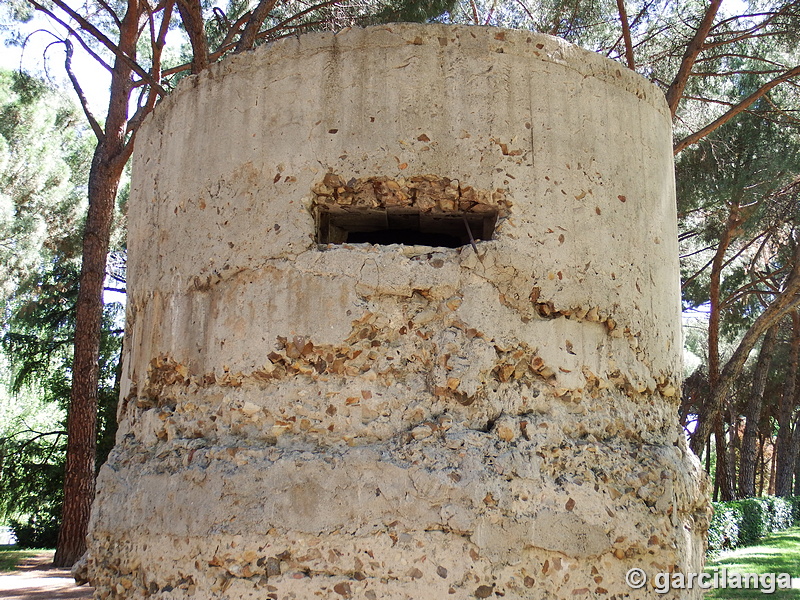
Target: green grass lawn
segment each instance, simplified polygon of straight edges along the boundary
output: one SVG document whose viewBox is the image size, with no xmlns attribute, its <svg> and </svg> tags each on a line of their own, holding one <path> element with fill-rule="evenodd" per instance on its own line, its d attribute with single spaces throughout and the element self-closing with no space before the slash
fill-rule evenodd
<svg viewBox="0 0 800 600">
<path fill-rule="evenodd" d="M 724 568 L 730 573 L 789 573 L 792 577 L 800 578 L 800 528 L 796 527 L 779 533 L 772 534 L 763 540 L 760 545 L 741 548 L 723 553 L 706 564 L 706 571 L 710 573 L 718 572 Z M 771 594 L 767 594 L 751 589 L 727 589 L 710 590 L 705 596 L 705 600 L 731 600 L 760 598 L 782 600 L 800 600 L 800 589 L 780 589 Z"/>
<path fill-rule="evenodd" d="M 21 560 L 28 557 L 33 556 L 38 553 L 38 551 L 32 550 L 19 550 L 14 546 L 0 546 L 0 572 L 12 571 Z"/>
</svg>

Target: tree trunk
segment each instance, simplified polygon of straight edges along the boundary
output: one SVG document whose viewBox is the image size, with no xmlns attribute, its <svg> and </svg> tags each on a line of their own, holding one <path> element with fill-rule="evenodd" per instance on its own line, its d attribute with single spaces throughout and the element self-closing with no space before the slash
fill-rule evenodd
<svg viewBox="0 0 800 600">
<path fill-rule="evenodd" d="M 720 489 L 720 479 L 717 474 L 715 470 L 714 483 L 714 487 L 712 497 L 712 502 L 717 502 L 721 499 L 719 497 Z M 709 448 L 708 452 L 710 457 L 710 449 L 711 435 L 709 438 Z"/>
<path fill-rule="evenodd" d="M 736 499 L 736 489 L 738 456 L 738 452 L 741 444 L 738 415 L 732 406 L 729 411 L 728 432 L 728 451 L 729 485 L 731 492 L 731 499 Z"/>
<path fill-rule="evenodd" d="M 630 70 L 635 71 L 635 63 L 629 21 L 625 7 L 624 0 L 617 0 L 617 4 L 623 35 L 627 65 Z"/>
<path fill-rule="evenodd" d="M 731 467 L 725 441 L 724 428 L 724 419 L 719 414 L 714 433 L 716 452 L 716 479 L 718 484 L 720 497 L 721 501 L 730 501 L 734 499 L 733 480 L 731 473 Z"/>
<path fill-rule="evenodd" d="M 783 485 L 786 493 L 782 497 L 791 497 L 793 494 L 793 484 L 795 472 L 795 466 L 800 455 L 800 414 L 795 419 L 792 432 L 789 454 L 787 458 L 787 466 L 785 476 L 787 480 Z M 800 394 L 796 389 L 795 407 L 797 407 Z"/>
<path fill-rule="evenodd" d="M 746 332 L 720 374 L 716 382 L 711 385 L 711 396 L 701 408 L 694 434 L 689 445 L 695 454 L 699 454 L 714 424 L 713 416 L 719 412 L 725 403 L 726 397 L 734 380 L 738 377 L 752 349 L 769 328 L 785 316 L 800 307 L 800 244 L 796 245 L 794 252 L 792 269 L 784 284 L 784 289 L 772 301 Z M 711 381 L 711 349 L 709 349 L 709 378 Z M 709 345 L 712 337 L 709 336 Z"/>
<path fill-rule="evenodd" d="M 193 57 L 191 70 L 192 74 L 198 74 L 208 67 L 209 61 L 208 41 L 205 31 L 205 24 L 203 18 L 203 10 L 199 0 L 178 0 L 177 3 L 182 22 L 189 38 L 192 49 L 192 57 Z"/>
<path fill-rule="evenodd" d="M 708 330 L 708 375 L 710 392 L 709 396 L 699 409 L 697 425 L 690 444 L 693 451 L 698 455 L 712 429 L 721 428 L 718 423 L 721 418 L 723 402 L 715 402 L 715 392 L 718 386 L 720 371 L 719 341 L 721 317 L 721 300 L 720 296 L 722 273 L 725 255 L 733 237 L 733 231 L 741 223 L 738 206 L 731 205 L 724 230 L 720 238 L 712 263 L 709 287 L 709 302 L 710 306 Z M 720 458 L 718 454 L 717 459 L 719 465 Z M 717 448 L 721 444 L 718 439 Z"/>
<path fill-rule="evenodd" d="M 768 329 L 761 347 L 744 416 L 746 420 L 742 442 L 738 488 L 739 488 L 739 497 L 745 498 L 755 496 L 755 479 L 757 456 L 757 442 L 764 392 L 771 363 L 772 355 L 777 337 L 777 324 Z"/>
<path fill-rule="evenodd" d="M 99 346 L 103 304 L 102 300 L 108 249 L 119 181 L 130 152 L 130 145 L 126 144 L 128 113 L 132 69 L 118 56 L 113 69 L 109 107 L 105 131 L 95 150 L 88 185 L 89 205 L 83 239 L 83 253 L 76 312 L 76 326 L 72 385 L 67 427 L 68 436 L 62 517 L 54 563 L 56 567 L 69 567 L 81 557 L 86 549 L 86 537 L 95 485 L 97 399 Z M 131 58 L 135 58 L 135 47 L 138 36 L 139 7 L 136 0 L 129 0 L 128 9 L 122 22 L 119 48 Z"/>
<path fill-rule="evenodd" d="M 673 118 L 676 114 L 678 105 L 683 96 L 684 90 L 690 78 L 698 57 L 702 51 L 706 40 L 711 30 L 722 0 L 712 0 L 706 8 L 706 12 L 693 37 L 686 47 L 684 55 L 677 73 L 666 94 L 667 102 Z"/>
<path fill-rule="evenodd" d="M 795 311 L 791 313 L 792 323 L 792 333 L 786 385 L 781 396 L 778 417 L 779 429 L 776 442 L 776 472 L 775 495 L 786 497 L 791 495 L 797 444 L 793 438 L 798 434 L 793 434 L 797 427 L 792 418 L 796 404 L 797 376 L 797 370 L 800 363 L 800 313 Z"/>
<path fill-rule="evenodd" d="M 759 446 L 757 463 L 758 467 L 759 481 L 759 487 L 756 495 L 759 496 L 763 495 L 765 477 L 764 476 L 765 471 L 764 456 L 766 439 L 763 434 L 759 434 Z"/>
<path fill-rule="evenodd" d="M 800 495 L 800 452 L 797 453 L 795 464 L 795 472 L 794 487 L 794 491 L 793 495 L 797 496 Z"/>
<path fill-rule="evenodd" d="M 107 256 L 117 190 L 122 169 L 109 169 L 114 161 L 106 159 L 107 151 L 101 143 L 96 151 L 90 176 L 89 191 L 90 201 L 84 235 L 82 265 L 77 303 L 76 326 L 72 388 L 67 427 L 68 435 L 62 520 L 54 566 L 68 567 L 78 560 L 86 550 L 86 537 L 91 505 L 94 495 L 99 347 L 103 305 L 102 298 Z"/>
<path fill-rule="evenodd" d="M 770 473 L 768 486 L 767 489 L 767 494 L 771 495 L 775 495 L 775 482 L 776 460 L 776 456 L 775 447 L 773 443 L 773 449 L 772 454 L 770 460 L 770 466 L 769 473 Z"/>
</svg>

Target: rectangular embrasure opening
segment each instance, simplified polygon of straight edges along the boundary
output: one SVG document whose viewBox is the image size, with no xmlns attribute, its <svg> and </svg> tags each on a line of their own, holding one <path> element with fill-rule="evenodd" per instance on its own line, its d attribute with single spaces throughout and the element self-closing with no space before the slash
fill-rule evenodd
<svg viewBox="0 0 800 600">
<path fill-rule="evenodd" d="M 497 216 L 496 211 L 482 213 L 454 212 L 443 213 L 423 212 L 416 210 L 391 211 L 384 209 L 369 208 L 341 210 L 318 206 L 316 212 L 318 244 L 369 243 L 379 245 L 397 244 L 455 248 L 470 244 L 475 241 L 492 239 Z"/>
<path fill-rule="evenodd" d="M 329 172 L 313 189 L 314 195 L 313 212 L 316 228 L 316 241 L 321 244 L 366 243 L 382 245 L 397 244 L 455 248 L 479 241 L 492 239 L 498 218 L 504 215 L 509 205 L 505 198 L 505 190 L 479 190 L 448 178 L 435 175 L 425 175 L 394 179 L 382 176 L 345 180 L 342 176 Z"/>
</svg>

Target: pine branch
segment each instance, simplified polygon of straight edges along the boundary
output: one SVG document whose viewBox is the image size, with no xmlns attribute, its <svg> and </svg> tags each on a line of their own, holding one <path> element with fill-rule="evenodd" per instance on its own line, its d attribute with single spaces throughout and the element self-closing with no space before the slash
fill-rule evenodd
<svg viewBox="0 0 800 600">
<path fill-rule="evenodd" d="M 800 305 L 800 244 L 795 246 L 792 269 L 785 282 L 784 289 L 766 308 L 747 331 L 723 369 L 713 390 L 712 395 L 707 401 L 690 444 L 691 449 L 697 454 L 701 453 L 712 429 L 713 424 L 723 407 L 726 398 L 735 378 L 739 375 L 751 351 L 766 330 Z"/>
<path fill-rule="evenodd" d="M 714 261 L 713 257 L 703 266 L 681 284 L 681 288 L 683 289 L 692 281 L 705 271 L 709 267 L 711 266 Z"/>
<path fill-rule="evenodd" d="M 261 0 L 252 12 L 251 16 L 241 35 L 234 51 L 236 53 L 240 53 L 244 51 L 252 49 L 261 26 L 277 3 L 277 0 Z"/>
<path fill-rule="evenodd" d="M 122 24 L 121 20 L 113 9 L 109 6 L 105 0 L 96 0 L 99 5 L 105 9 L 108 14 L 114 22 L 117 28 L 121 28 Z"/>
<path fill-rule="evenodd" d="M 747 33 L 730 39 L 713 42 L 704 43 L 704 50 L 708 50 L 723 46 L 729 45 L 743 40 L 756 39 L 766 37 L 772 37 L 793 32 L 786 30 L 777 31 L 755 34 L 757 33 Z"/>
<path fill-rule="evenodd" d="M 691 76 L 696 77 L 723 77 L 728 78 L 737 75 L 773 75 L 782 72 L 782 69 L 773 69 L 771 70 L 765 70 L 761 71 L 751 70 L 717 71 L 707 72 L 700 72 L 696 71 L 691 73 Z M 696 99 L 689 96 L 684 95 L 684 99 Z"/>
<path fill-rule="evenodd" d="M 617 0 L 617 7 L 622 27 L 623 37 L 625 45 L 625 53 L 628 69 L 635 71 L 635 66 L 630 27 L 624 3 L 624 0 Z"/>
<path fill-rule="evenodd" d="M 705 41 L 711 29 L 722 0 L 712 0 L 694 36 L 687 46 L 678 71 L 666 94 L 667 101 L 673 119 L 676 113 L 678 105 L 682 97 L 691 72 L 697 58 L 704 48 Z"/>
<path fill-rule="evenodd" d="M 713 249 L 716 247 L 714 245 L 710 245 L 705 247 L 698 250 L 696 250 L 687 254 L 683 254 L 678 257 L 682 260 Z"/>
<path fill-rule="evenodd" d="M 755 102 L 776 86 L 793 78 L 800 76 L 800 65 L 785 72 L 780 76 L 775 78 L 762 86 L 756 91 L 726 112 L 713 122 L 694 133 L 682 139 L 674 145 L 673 151 L 676 155 L 689 146 L 695 143 L 729 121 L 734 117 L 744 111 Z"/>
<path fill-rule="evenodd" d="M 223 56 L 227 52 L 233 49 L 235 45 L 232 40 L 241 32 L 241 28 L 248 22 L 249 16 L 248 12 L 235 22 L 229 29 L 224 38 L 216 50 L 209 55 L 209 61 L 214 62 Z M 191 69 L 193 63 L 185 63 L 166 69 L 161 72 L 162 77 L 166 77 L 172 75 Z"/>
<path fill-rule="evenodd" d="M 40 439 L 51 436 L 57 436 L 57 442 L 59 436 L 66 435 L 67 431 L 59 430 L 47 432 L 38 432 L 31 429 L 17 432 L 7 437 L 2 439 L 2 441 L 10 441 L 24 434 L 33 433 L 37 435 L 20 442 L 18 449 L 23 449 Z"/>
<path fill-rule="evenodd" d="M 727 52 L 729 53 L 724 53 L 712 55 L 705 57 L 698 58 L 695 64 L 700 64 L 705 62 L 714 61 L 724 58 L 732 58 L 749 60 L 775 66 L 778 71 L 784 70 L 787 68 L 786 64 L 771 60 L 762 56 L 744 54 L 740 52 Z"/>
<path fill-rule="evenodd" d="M 199 73 L 208 67 L 209 63 L 208 41 L 205 31 L 205 25 L 203 17 L 203 10 L 199 0 L 178 0 L 178 9 L 191 44 L 193 57 L 191 71 L 193 75 Z"/>
<path fill-rule="evenodd" d="M 151 46 L 153 56 L 151 69 L 154 76 L 161 82 L 161 60 L 166 38 L 169 28 L 169 23 L 171 18 L 175 0 L 168 0 L 164 6 L 162 18 L 158 34 L 155 33 L 154 20 L 154 12 L 149 12 L 148 19 L 150 27 Z M 139 105 L 137 110 L 128 122 L 128 131 L 133 132 L 137 131 L 143 120 L 153 109 L 157 100 L 158 95 L 151 85 L 148 91 L 148 98 L 144 105 Z M 127 142 L 132 145 L 131 139 Z"/>
<path fill-rule="evenodd" d="M 294 26 L 289 25 L 291 22 L 301 18 L 310 13 L 325 7 L 336 4 L 341 0 L 326 0 L 328 1 L 313 5 L 285 19 L 279 23 L 259 34 L 259 39 L 267 37 L 274 33 L 283 29 L 294 27 Z"/>
<path fill-rule="evenodd" d="M 683 99 L 707 103 L 712 104 L 719 104 L 730 107 L 734 105 L 734 103 L 726 101 L 709 98 L 702 97 L 698 96 L 694 96 L 684 95 Z"/>
<path fill-rule="evenodd" d="M 713 29 L 721 28 L 729 24 L 737 21 L 741 19 L 752 19 L 758 17 L 767 17 L 765 23 L 770 22 L 775 17 L 784 12 L 782 8 L 782 11 L 772 12 L 750 13 L 748 14 L 732 16 L 721 20 L 715 25 Z M 724 31 L 720 32 L 712 32 L 712 35 L 721 35 L 727 33 Z"/>
<path fill-rule="evenodd" d="M 97 62 L 104 68 L 110 72 L 113 72 L 112 67 L 90 47 L 77 31 L 64 21 L 51 12 L 46 10 L 41 10 L 50 18 L 66 29 L 68 34 L 76 38 L 86 52 Z M 65 41 L 54 34 L 54 33 L 40 28 L 37 32 L 45 32 L 57 38 L 60 42 Z M 33 0 L 30 1 L 36 5 Z"/>
<path fill-rule="evenodd" d="M 160 95 L 165 96 L 166 92 L 138 63 L 119 49 L 119 46 L 115 44 L 104 34 L 86 19 L 67 5 L 61 0 L 50 0 L 57 6 L 80 25 L 80 28 L 84 30 L 109 50 L 145 81 L 156 89 Z M 34 7 L 66 28 L 80 39 L 74 29 L 69 26 L 52 12 L 36 0 L 28 0 Z M 94 59 L 99 59 L 96 53 L 90 52 Z M 84 48 L 89 48 L 83 42 Z M 105 62 L 99 61 L 105 66 Z"/>
<path fill-rule="evenodd" d="M 68 36 L 63 41 L 65 48 L 65 69 L 69 78 L 78 97 L 84 113 L 98 141 L 102 141 L 106 134 L 88 106 L 88 102 L 83 90 L 72 69 L 72 58 L 74 48 Z"/>
</svg>

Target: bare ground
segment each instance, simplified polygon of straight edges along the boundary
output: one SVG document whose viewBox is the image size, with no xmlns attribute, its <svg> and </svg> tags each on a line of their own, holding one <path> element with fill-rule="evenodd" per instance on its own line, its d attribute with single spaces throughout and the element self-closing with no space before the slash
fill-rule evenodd
<svg viewBox="0 0 800 600">
<path fill-rule="evenodd" d="M 53 551 L 43 551 L 29 558 L 23 559 L 14 571 L 0 574 L 0 598 L 7 600 L 88 600 L 92 598 L 93 588 L 86 586 L 77 587 L 68 569 L 60 569 L 52 566 Z"/>
</svg>

